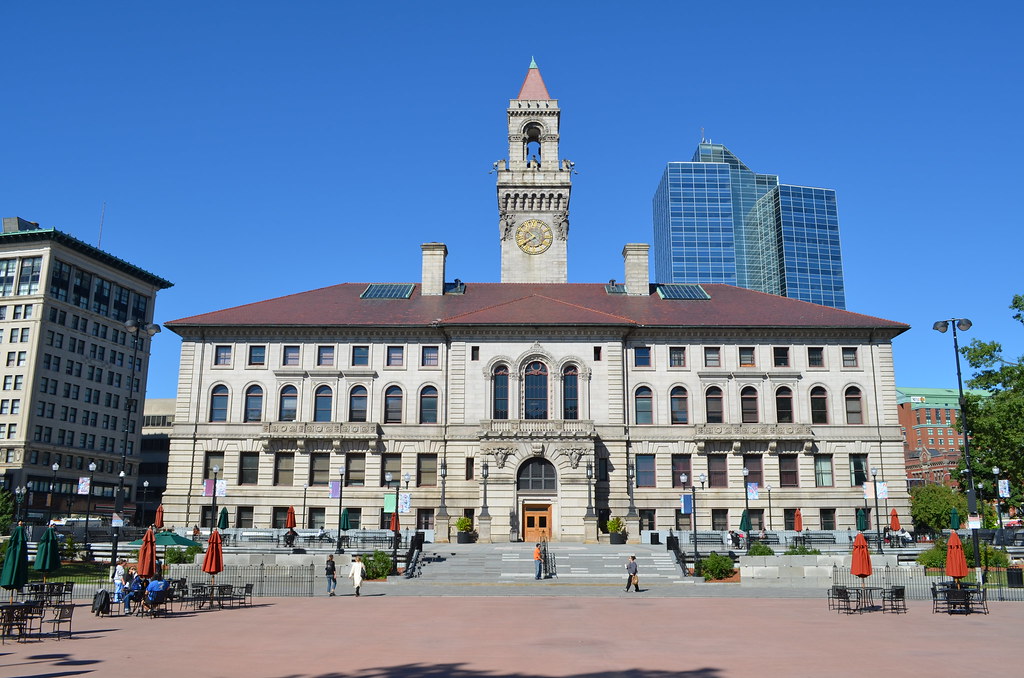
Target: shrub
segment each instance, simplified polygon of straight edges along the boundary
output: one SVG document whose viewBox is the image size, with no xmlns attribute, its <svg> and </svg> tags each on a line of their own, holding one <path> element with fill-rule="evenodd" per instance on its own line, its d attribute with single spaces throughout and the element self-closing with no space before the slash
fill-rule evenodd
<svg viewBox="0 0 1024 678">
<path fill-rule="evenodd" d="M 370 555 L 362 559 L 365 567 L 365 579 L 378 579 L 385 578 L 392 572 L 392 560 L 390 555 L 380 550 L 376 550 Z"/>
<path fill-rule="evenodd" d="M 203 552 L 202 546 L 192 546 L 185 549 L 174 547 L 167 547 L 164 554 L 164 562 L 167 564 L 190 564 L 194 562 L 195 556 Z"/>
<path fill-rule="evenodd" d="M 60 555 L 62 560 L 74 560 L 78 558 L 80 548 L 73 535 L 71 534 L 66 534 L 65 538 L 60 543 Z"/>
<path fill-rule="evenodd" d="M 982 566 L 995 567 L 1005 567 L 1009 566 L 1009 558 L 1005 551 L 996 548 L 984 543 L 980 543 L 980 553 Z M 964 540 L 963 546 L 966 558 L 969 566 L 973 566 L 974 562 L 973 549 L 973 544 L 972 540 Z"/>
<path fill-rule="evenodd" d="M 752 556 L 774 556 L 775 554 L 774 550 L 764 543 L 759 541 L 756 541 L 751 544 L 747 551 L 747 555 Z"/>
<path fill-rule="evenodd" d="M 927 568 L 944 568 L 946 560 L 946 540 L 940 539 L 935 541 L 932 547 L 918 555 L 915 562 Z"/>
<path fill-rule="evenodd" d="M 711 554 L 699 562 L 699 571 L 706 581 L 725 579 L 733 575 L 734 571 L 732 559 L 727 556 L 715 553 Z"/>
<path fill-rule="evenodd" d="M 607 531 L 610 533 L 619 533 L 624 531 L 625 525 L 621 518 L 615 517 L 610 517 L 606 524 Z"/>
<path fill-rule="evenodd" d="M 471 518 L 463 516 L 456 519 L 455 524 L 456 530 L 460 532 L 471 532 L 473 529 L 473 522 Z"/>
<path fill-rule="evenodd" d="M 801 555 L 821 555 L 822 553 L 819 549 L 811 548 L 804 545 L 791 545 L 784 553 L 784 555 L 800 556 Z"/>
</svg>

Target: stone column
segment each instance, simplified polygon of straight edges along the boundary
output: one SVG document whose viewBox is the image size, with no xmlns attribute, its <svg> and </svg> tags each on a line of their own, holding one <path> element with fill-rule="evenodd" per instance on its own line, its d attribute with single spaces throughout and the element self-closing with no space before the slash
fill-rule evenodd
<svg viewBox="0 0 1024 678">
<path fill-rule="evenodd" d="M 584 543 L 598 543 L 599 539 L 598 524 L 598 519 L 596 515 L 591 517 L 584 516 Z"/>
<path fill-rule="evenodd" d="M 444 516 L 435 516 L 435 530 L 434 539 L 436 543 L 450 543 L 450 517 L 446 515 Z"/>
<path fill-rule="evenodd" d="M 491 532 L 491 523 L 492 519 L 491 516 L 478 516 L 477 520 L 478 528 L 478 542 L 483 543 L 492 543 Z"/>
<path fill-rule="evenodd" d="M 626 516 L 624 519 L 628 536 L 627 543 L 640 543 L 640 521 L 639 516 Z"/>
</svg>

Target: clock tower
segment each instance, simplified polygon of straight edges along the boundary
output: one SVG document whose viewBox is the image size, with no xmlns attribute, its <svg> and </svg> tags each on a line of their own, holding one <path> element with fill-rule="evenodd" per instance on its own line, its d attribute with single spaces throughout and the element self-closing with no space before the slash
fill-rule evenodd
<svg viewBox="0 0 1024 678">
<path fill-rule="evenodd" d="M 517 98 L 511 100 L 507 109 L 509 158 L 497 162 L 497 192 L 502 263 L 500 280 L 504 283 L 567 283 L 567 239 L 569 228 L 569 201 L 571 185 L 572 163 L 558 157 L 560 112 L 557 101 L 550 97 L 535 61 L 531 61 L 530 67 Z"/>
</svg>

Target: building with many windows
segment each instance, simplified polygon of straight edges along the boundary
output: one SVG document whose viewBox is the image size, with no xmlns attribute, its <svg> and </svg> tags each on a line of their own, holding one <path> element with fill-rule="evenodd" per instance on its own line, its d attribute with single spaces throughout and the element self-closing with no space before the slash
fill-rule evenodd
<svg viewBox="0 0 1024 678">
<path fill-rule="evenodd" d="M 19 490 L 21 516 L 32 522 L 44 522 L 52 515 L 83 513 L 90 507 L 94 515 L 113 512 L 120 471 L 125 473 L 126 500 L 131 508 L 137 479 L 140 426 L 137 403 L 145 390 L 151 338 L 137 329 L 151 323 L 157 291 L 172 286 L 169 282 L 57 230 L 16 218 L 4 218 L 0 239 L 0 355 L 6 356 L 0 370 L 0 470 L 6 489 Z M 88 486 L 94 499 L 88 505 Z"/>
<path fill-rule="evenodd" d="M 780 184 L 777 175 L 754 173 L 722 144 L 700 143 L 690 162 L 669 162 L 653 199 L 655 270 L 658 281 L 681 283 L 724 283 L 843 309 L 846 303 L 835 191 L 828 189 Z"/>
<path fill-rule="evenodd" d="M 897 392 L 898 417 L 904 442 L 904 450 L 908 478 L 926 483 L 958 485 L 957 470 L 964 441 L 962 430 L 958 430 L 959 412 L 959 391 L 955 389 L 925 388 L 908 388 L 898 387 Z M 988 392 L 980 389 L 968 389 L 967 392 L 982 398 L 989 397 Z"/>
<path fill-rule="evenodd" d="M 164 504 L 166 522 L 178 525 L 213 522 L 209 480 L 222 481 L 217 507 L 227 507 L 234 527 L 283 527 L 290 506 L 303 527 L 335 526 L 343 507 L 356 525 L 377 528 L 389 525 L 396 491 L 402 527 L 432 530 L 438 542 L 450 538 L 453 517 L 471 516 L 482 540 L 596 540 L 608 516 L 624 517 L 632 540 L 648 530 L 688 529 L 691 515 L 680 513 L 680 497 L 696 486 L 698 529 L 736 529 L 748 502 L 754 528 L 790 528 L 798 508 L 808 529 L 850 529 L 872 473 L 890 486 L 887 507 L 909 515 L 901 440 L 896 414 L 891 342 L 907 325 L 729 285 L 652 284 L 649 279 L 647 244 L 625 244 L 623 284 L 565 283 L 571 165 L 554 156 L 559 138 L 558 109 L 532 64 L 519 96 L 508 103 L 509 161 L 498 163 L 498 229 L 502 276 L 500 284 L 448 281 L 444 243 L 422 244 L 422 274 L 416 283 L 348 283 L 180 319 L 166 325 L 182 337 L 181 365 Z M 745 502 L 747 487 L 760 490 Z"/>
</svg>

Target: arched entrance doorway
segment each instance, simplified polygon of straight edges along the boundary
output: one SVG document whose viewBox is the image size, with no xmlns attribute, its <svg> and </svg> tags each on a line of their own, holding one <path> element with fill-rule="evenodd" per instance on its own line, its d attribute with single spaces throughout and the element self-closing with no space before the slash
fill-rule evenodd
<svg viewBox="0 0 1024 678">
<path fill-rule="evenodd" d="M 549 540 L 554 533 L 553 524 L 553 508 L 557 495 L 557 471 L 552 463 L 542 458 L 534 458 L 527 461 L 520 467 L 517 477 L 517 491 L 522 513 L 522 540 L 529 541 Z"/>
</svg>

